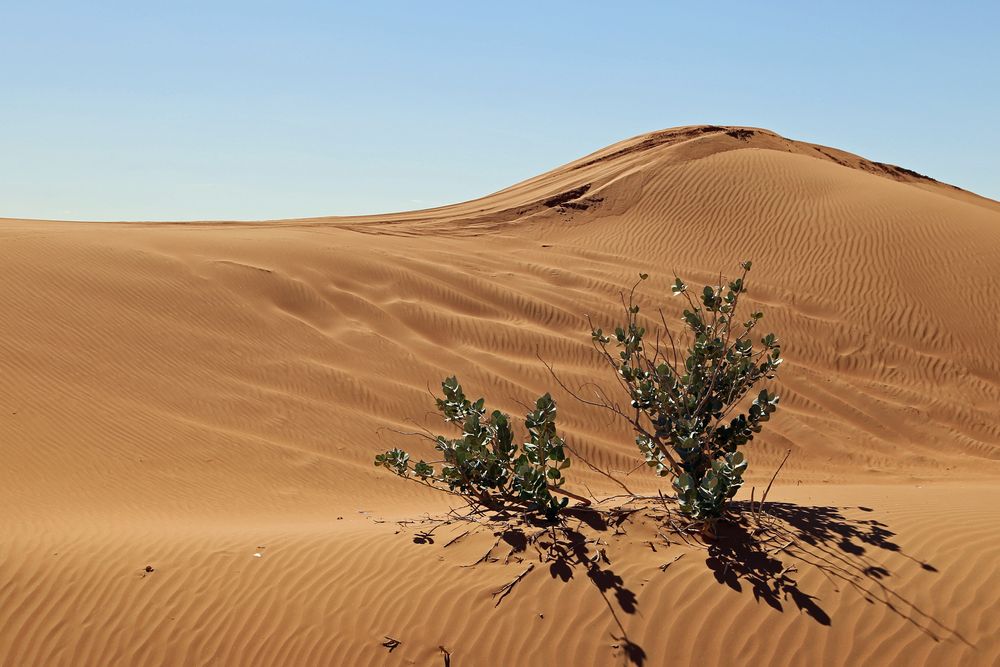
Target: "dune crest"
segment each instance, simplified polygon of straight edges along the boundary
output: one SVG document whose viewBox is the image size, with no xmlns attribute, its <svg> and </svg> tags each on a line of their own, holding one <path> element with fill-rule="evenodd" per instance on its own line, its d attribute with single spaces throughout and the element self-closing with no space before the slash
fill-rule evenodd
<svg viewBox="0 0 1000 667">
<path fill-rule="evenodd" d="M 457 665 L 705 662 L 994 664 L 1000 657 L 1000 597 L 995 584 L 1000 538 L 992 516 L 1000 467 L 1000 348 L 994 304 L 1000 297 L 1000 204 L 906 170 L 754 128 L 699 126 L 665 130 L 630 139 L 486 197 L 441 208 L 387 215 L 255 222 L 87 223 L 0 220 L 0 261 L 6 274 L 0 304 L 0 443 L 5 453 L 0 498 L 4 513 L 0 565 L 6 619 L 0 631 L 0 661 L 16 664 L 236 663 L 241 664 L 441 664 L 443 645 Z M 455 531 L 417 543 L 409 521 L 447 508 L 443 499 L 371 466 L 375 451 L 404 441 L 384 427 L 408 429 L 411 418 L 438 430 L 426 388 L 456 372 L 468 390 L 517 415 L 532 397 L 552 389 L 570 444 L 607 469 L 630 471 L 638 459 L 627 428 L 559 393 L 538 355 L 573 385 L 613 382 L 590 348 L 585 315 L 610 324 L 620 291 L 642 270 L 652 276 L 640 295 L 644 305 L 677 308 L 668 295 L 673 269 L 692 283 L 712 281 L 747 257 L 755 262 L 748 296 L 783 340 L 782 407 L 766 434 L 748 447 L 750 485 L 762 486 L 788 448 L 793 452 L 771 496 L 815 543 L 815 555 L 798 557 L 795 583 L 773 590 L 778 572 L 713 569 L 714 555 L 679 545 L 662 554 L 641 541 L 652 527 L 631 524 L 609 550 L 611 574 L 538 565 L 498 607 L 490 593 L 525 569 L 497 562 L 475 570 L 459 567 L 484 548 L 481 535 L 443 549 Z M 579 466 L 569 482 L 580 491 L 611 492 L 605 479 Z M 736 632 L 729 647 L 717 644 L 710 617 Z M 638 490 L 656 486 L 641 470 L 628 478 Z M 851 580 L 830 578 L 824 558 Z M 386 635 L 402 642 L 389 653 Z"/>
</svg>

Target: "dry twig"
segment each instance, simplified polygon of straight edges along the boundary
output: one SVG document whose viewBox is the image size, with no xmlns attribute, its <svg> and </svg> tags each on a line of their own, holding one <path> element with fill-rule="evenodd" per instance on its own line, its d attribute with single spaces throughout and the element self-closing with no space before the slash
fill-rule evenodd
<svg viewBox="0 0 1000 667">
<path fill-rule="evenodd" d="M 753 514 L 756 520 L 759 514 L 762 509 L 772 485 L 778 474 L 790 455 L 792 449 L 788 449 L 785 456 L 775 471 L 769 483 L 764 492 L 758 507 L 758 511 Z"/>
<path fill-rule="evenodd" d="M 501 602 L 524 577 L 534 569 L 535 565 L 531 563 L 526 570 L 509 582 L 492 593 L 492 597 L 496 597 L 499 596 L 494 607 L 498 607 Z"/>
<path fill-rule="evenodd" d="M 672 560 L 666 563 L 659 566 L 660 570 L 665 572 L 672 564 L 676 562 L 684 556 L 684 553 L 678 555 Z"/>
<path fill-rule="evenodd" d="M 445 544 L 444 544 L 442 548 L 446 548 L 451 545 L 457 542 L 471 532 L 471 530 L 467 530 L 455 537 Z"/>
</svg>

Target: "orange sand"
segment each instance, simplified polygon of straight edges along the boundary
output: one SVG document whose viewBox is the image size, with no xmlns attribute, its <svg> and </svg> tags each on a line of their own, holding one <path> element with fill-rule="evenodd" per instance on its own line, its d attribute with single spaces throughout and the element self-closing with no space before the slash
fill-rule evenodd
<svg viewBox="0 0 1000 667">
<path fill-rule="evenodd" d="M 628 662 L 619 622 L 635 646 L 630 659 L 647 664 L 824 664 L 991 665 L 1000 661 L 1000 486 L 1000 319 L 1000 204 L 893 167 L 759 130 L 693 127 L 636 137 L 482 199 L 430 210 L 379 216 L 242 223 L 84 223 L 18 220 L 0 221 L 0 452 L 0 605 L 0 664 L 442 665 L 446 647 L 453 665 L 584 665 Z M 468 391 L 512 412 L 553 385 L 537 353 L 573 385 L 611 380 L 590 347 L 584 315 L 610 323 L 619 289 L 646 271 L 642 303 L 676 308 L 667 288 L 674 269 L 691 283 L 708 282 L 753 258 L 749 296 L 784 342 L 780 411 L 749 449 L 750 485 L 763 486 L 787 449 L 793 453 L 768 499 L 795 505 L 816 553 L 779 553 L 782 563 L 796 565 L 793 587 L 771 594 L 754 586 L 752 572 L 713 569 L 711 554 L 687 545 L 649 547 L 656 527 L 637 520 L 608 541 L 603 590 L 584 568 L 561 573 L 540 562 L 498 607 L 491 593 L 532 561 L 463 566 L 480 556 L 495 538 L 475 533 L 444 548 L 463 528 L 445 525 L 431 544 L 414 542 L 418 526 L 392 523 L 442 511 L 450 500 L 371 466 L 374 452 L 397 444 L 426 454 L 425 445 L 379 428 L 411 429 L 410 418 L 437 429 L 427 388 L 456 372 Z M 554 390 L 569 443 L 606 468 L 629 471 L 638 459 L 628 428 Z M 571 489 L 615 493 L 607 480 L 579 465 L 571 469 Z M 636 489 L 653 490 L 657 482 L 642 469 L 627 478 Z M 387 634 L 403 642 L 391 654 L 381 643 Z"/>
</svg>

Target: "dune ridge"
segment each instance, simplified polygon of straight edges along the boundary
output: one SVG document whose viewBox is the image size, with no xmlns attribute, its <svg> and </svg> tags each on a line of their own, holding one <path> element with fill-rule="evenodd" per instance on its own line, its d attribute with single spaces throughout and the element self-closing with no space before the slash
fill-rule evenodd
<svg viewBox="0 0 1000 667">
<path fill-rule="evenodd" d="M 254 222 L 144 223 L 0 222 L 0 255 L 7 279 L 0 300 L 0 438 L 6 458 L 0 491 L 6 539 L 0 546 L 0 577 L 7 620 L 0 631 L 4 664 L 441 664 L 444 645 L 456 664 L 587 664 L 700 662 L 994 664 L 1000 657 L 996 579 L 1000 534 L 991 519 L 1000 464 L 1000 353 L 993 302 L 1000 297 L 1000 204 L 906 170 L 754 128 L 697 126 L 635 137 L 481 199 L 430 210 L 385 215 Z M 764 436 L 749 447 L 750 483 L 761 487 L 789 448 L 792 452 L 771 499 L 824 510 L 830 524 L 812 538 L 858 585 L 839 580 L 800 553 L 794 593 L 764 597 L 749 580 L 713 570 L 705 553 L 678 546 L 685 556 L 661 573 L 664 556 L 641 541 L 651 527 L 638 524 L 608 548 L 618 585 L 602 592 L 584 569 L 565 582 L 539 565 L 498 608 L 489 593 L 522 570 L 510 564 L 460 568 L 490 535 L 415 545 L 410 520 L 447 508 L 441 498 L 371 467 L 374 451 L 396 443 L 421 448 L 386 429 L 410 429 L 412 419 L 437 429 L 427 388 L 456 372 L 469 390 L 514 413 L 542 391 L 552 390 L 570 443 L 598 465 L 623 472 L 637 460 L 627 428 L 559 393 L 538 356 L 572 385 L 609 380 L 590 347 L 585 315 L 610 324 L 619 292 L 640 270 L 651 274 L 641 302 L 668 306 L 673 269 L 691 282 L 710 281 L 745 257 L 755 260 L 749 296 L 783 340 L 786 362 L 778 385 L 783 407 Z M 605 479 L 579 465 L 570 481 L 598 492 L 614 492 Z M 718 644 L 709 618 L 737 632 L 730 647 Z M 645 658 L 625 650 L 615 614 Z M 656 488 L 640 471 L 627 479 L 638 490 Z M 386 634 L 404 642 L 391 653 L 380 644 Z"/>
</svg>

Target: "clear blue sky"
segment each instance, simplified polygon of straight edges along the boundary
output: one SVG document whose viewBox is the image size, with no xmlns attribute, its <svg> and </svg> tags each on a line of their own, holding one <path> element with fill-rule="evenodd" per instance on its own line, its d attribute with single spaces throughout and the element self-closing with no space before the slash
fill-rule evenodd
<svg viewBox="0 0 1000 667">
<path fill-rule="evenodd" d="M 704 123 L 754 125 L 900 165 L 1000 200 L 1000 2 L 972 2 L 686 3 L 508 2 L 186 2 L 61 2 L 0 0 L 0 216 L 81 219 L 251 219 L 403 210 L 455 202 L 486 194 L 629 136 L 670 126 Z"/>
</svg>

